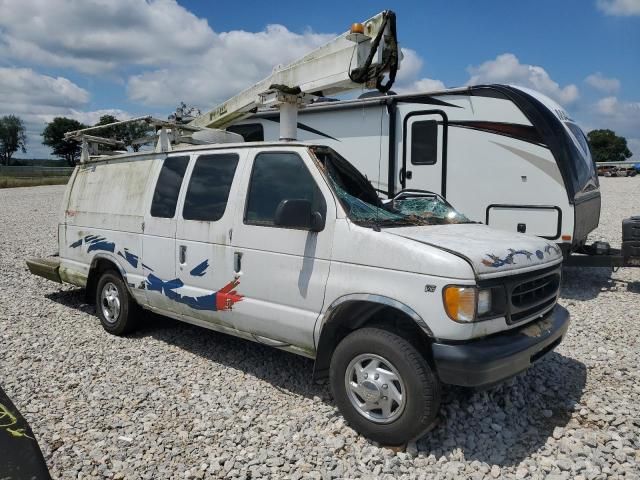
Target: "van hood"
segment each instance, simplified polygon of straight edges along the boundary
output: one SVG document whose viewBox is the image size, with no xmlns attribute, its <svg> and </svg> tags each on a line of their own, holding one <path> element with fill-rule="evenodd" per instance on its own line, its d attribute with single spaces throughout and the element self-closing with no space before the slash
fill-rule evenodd
<svg viewBox="0 0 640 480">
<path fill-rule="evenodd" d="M 481 224 L 450 224 L 448 225 L 391 228 L 384 229 L 384 232 L 429 245 L 462 257 L 470 263 L 477 276 L 481 278 L 488 278 L 501 275 L 508 271 L 516 271 L 520 273 L 559 263 L 563 257 L 560 249 L 556 244 L 537 237 L 494 229 Z"/>
</svg>

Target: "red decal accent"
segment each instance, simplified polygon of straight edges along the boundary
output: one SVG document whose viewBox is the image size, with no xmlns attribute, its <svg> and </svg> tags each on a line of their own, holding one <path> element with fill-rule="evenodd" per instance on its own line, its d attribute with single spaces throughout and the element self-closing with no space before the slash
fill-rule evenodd
<svg viewBox="0 0 640 480">
<path fill-rule="evenodd" d="M 226 285 L 216 293 L 216 309 L 220 311 L 231 310 L 233 305 L 238 302 L 242 300 L 243 296 L 238 294 L 235 289 L 240 283 L 237 278 Z"/>
</svg>

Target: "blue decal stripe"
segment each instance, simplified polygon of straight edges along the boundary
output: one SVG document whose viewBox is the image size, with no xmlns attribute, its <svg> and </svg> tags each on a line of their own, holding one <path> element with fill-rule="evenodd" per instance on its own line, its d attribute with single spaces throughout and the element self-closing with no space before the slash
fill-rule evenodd
<svg viewBox="0 0 640 480">
<path fill-rule="evenodd" d="M 216 311 L 216 292 L 201 296 L 196 297 L 184 296 L 174 291 L 185 285 L 181 280 L 177 278 L 169 281 L 165 281 L 150 273 L 147 278 L 147 289 L 150 291 L 155 291 L 159 292 L 172 300 L 198 310 L 209 310 Z"/>
<path fill-rule="evenodd" d="M 87 254 L 88 252 L 101 250 L 99 251 L 107 251 L 113 253 L 115 249 L 115 243 L 102 240 L 90 244 L 87 250 Z"/>
<path fill-rule="evenodd" d="M 121 251 L 118 251 L 118 255 L 125 259 L 129 264 L 135 268 L 137 268 L 139 260 L 138 256 L 130 252 L 125 247 L 124 251 L 124 255 Z"/>
<path fill-rule="evenodd" d="M 209 266 L 208 259 L 202 262 L 191 270 L 190 273 L 191 276 L 196 276 L 201 277 L 205 275 L 207 270 Z"/>
</svg>

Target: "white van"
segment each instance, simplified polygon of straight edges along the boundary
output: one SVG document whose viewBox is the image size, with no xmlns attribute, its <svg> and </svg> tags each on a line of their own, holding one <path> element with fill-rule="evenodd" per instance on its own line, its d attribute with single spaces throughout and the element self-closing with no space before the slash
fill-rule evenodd
<svg viewBox="0 0 640 480">
<path fill-rule="evenodd" d="M 342 414 L 357 431 L 385 445 L 399 445 L 422 434 L 433 423 L 439 408 L 441 383 L 468 386 L 487 386 L 516 375 L 559 344 L 569 325 L 568 311 L 556 305 L 560 284 L 562 253 L 555 243 L 536 237 L 501 231 L 469 221 L 436 193 L 405 191 L 384 205 L 366 178 L 331 148 L 293 142 L 185 146 L 165 153 L 122 154 L 93 160 L 76 167 L 65 194 L 59 226 L 59 256 L 27 261 L 32 273 L 86 288 L 104 328 L 117 336 L 133 330 L 141 307 L 189 323 L 253 340 L 315 359 L 315 378 L 329 376 L 334 398 Z"/>
</svg>

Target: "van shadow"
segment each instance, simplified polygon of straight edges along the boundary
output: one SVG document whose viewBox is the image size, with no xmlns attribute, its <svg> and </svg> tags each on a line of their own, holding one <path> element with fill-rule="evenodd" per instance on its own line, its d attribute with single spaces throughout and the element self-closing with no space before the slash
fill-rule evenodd
<svg viewBox="0 0 640 480">
<path fill-rule="evenodd" d="M 573 406 L 579 403 L 586 381 L 586 367 L 581 363 L 553 351 L 540 360 L 528 371 L 493 389 L 482 391 L 453 387 L 444 389 L 441 409 L 436 427 L 417 442 L 419 456 L 456 456 L 459 448 L 466 461 L 477 460 L 502 466 L 516 465 L 543 446 L 558 426 L 563 427 L 569 422 Z M 311 380 L 313 368 L 312 360 L 260 344 L 219 333 L 147 312 L 135 333 L 129 336 L 133 339 L 150 337 L 197 355 L 215 364 L 239 370 L 272 385 L 282 393 L 316 399 L 335 407 L 328 385 L 315 383 Z M 47 294 L 48 299 L 93 315 L 95 307 L 86 304 L 83 289 Z"/>
<path fill-rule="evenodd" d="M 570 420 L 573 409 L 579 404 L 586 384 L 587 370 L 583 363 L 555 352 L 551 352 L 532 366 L 529 370 L 490 390 L 481 391 L 450 386 L 443 393 L 439 424 L 430 432 L 417 442 L 420 455 L 456 456 L 458 448 L 467 462 L 475 460 L 504 467 L 515 466 L 545 445 L 557 427 L 565 428 Z"/>
<path fill-rule="evenodd" d="M 614 291 L 622 289 L 626 290 L 631 293 L 640 293 L 640 282 L 636 281 L 629 281 L 613 278 L 614 271 L 608 267 L 564 267 L 563 272 L 562 285 L 560 294 L 560 298 L 581 301 L 594 299 L 602 292 Z"/>
<path fill-rule="evenodd" d="M 264 345 L 217 332 L 145 311 L 142 315 L 137 329 L 127 338 L 136 339 L 150 337 L 197 355 L 213 363 L 240 370 L 272 385 L 281 391 L 293 395 L 299 395 L 309 398 L 318 397 L 324 401 L 330 400 L 328 387 L 311 382 L 313 367 L 313 360 Z M 95 316 L 95 306 L 86 303 L 84 289 L 75 289 L 47 294 L 46 297 L 53 301 Z M 96 316 L 95 321 L 99 322 Z"/>
</svg>

